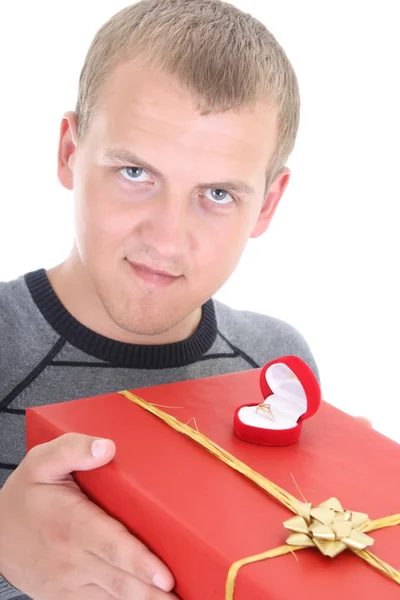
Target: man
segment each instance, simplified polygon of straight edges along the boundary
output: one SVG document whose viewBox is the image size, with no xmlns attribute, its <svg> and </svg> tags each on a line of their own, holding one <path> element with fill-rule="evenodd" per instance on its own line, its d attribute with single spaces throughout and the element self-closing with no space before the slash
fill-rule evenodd
<svg viewBox="0 0 400 600">
<path fill-rule="evenodd" d="M 113 459 L 115 443 L 72 434 L 36 448 L 24 458 L 24 411 L 28 407 L 114 391 L 254 368 L 284 354 L 297 354 L 317 370 L 307 345 L 300 335 L 285 323 L 260 315 L 230 309 L 211 298 L 232 273 L 249 238 L 264 234 L 291 176 L 285 164 L 294 144 L 299 120 L 299 100 L 296 76 L 281 47 L 261 23 L 219 0 L 145 0 L 120 12 L 101 28 L 91 46 L 81 75 L 76 112 L 66 114 L 61 125 L 57 172 L 62 185 L 75 193 L 75 238 L 71 256 L 47 273 L 41 270 L 0 286 L 0 486 L 0 600 L 31 597 L 35 600 L 107 600 L 113 598 L 144 600 L 172 600 L 174 580 L 167 567 L 119 524 L 93 504 L 81 493 L 70 474 L 76 470 L 95 469 Z"/>
</svg>

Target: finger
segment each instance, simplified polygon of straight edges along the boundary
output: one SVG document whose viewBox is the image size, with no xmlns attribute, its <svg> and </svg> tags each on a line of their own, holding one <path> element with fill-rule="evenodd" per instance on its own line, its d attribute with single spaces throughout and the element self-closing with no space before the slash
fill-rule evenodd
<svg viewBox="0 0 400 600">
<path fill-rule="evenodd" d="M 89 520 L 90 525 L 81 540 L 82 547 L 108 563 L 125 571 L 147 583 L 166 591 L 172 590 L 174 586 L 174 580 L 173 575 L 160 559 L 156 556 L 141 542 L 136 538 L 122 525 L 110 517 L 102 514 L 98 518 L 98 523 L 93 519 Z"/>
<path fill-rule="evenodd" d="M 74 471 L 92 470 L 110 462 L 115 454 L 115 444 L 110 440 L 102 439 L 75 433 L 70 433 L 61 436 L 50 442 L 36 446 L 29 452 L 23 462 L 23 469 L 28 472 L 31 480 L 38 483 L 53 483 L 63 478 Z"/>
<path fill-rule="evenodd" d="M 138 598 L 145 600 L 169 600 L 174 596 L 157 588 L 157 586 L 152 585 L 124 571 L 113 566 L 99 558 L 92 555 L 92 559 L 97 560 L 97 565 L 91 565 L 91 571 L 93 574 L 93 582 L 112 596 L 120 600 L 130 600 Z"/>
<path fill-rule="evenodd" d="M 357 421 L 365 425 L 370 428 L 374 427 L 373 426 L 372 423 L 368 418 L 364 417 L 354 417 L 358 420 Z"/>
<path fill-rule="evenodd" d="M 115 600 L 121 596 L 115 596 L 100 586 L 93 584 L 89 584 L 80 588 L 78 592 L 74 594 L 71 600 Z M 142 590 L 140 595 L 130 595 L 127 600 L 151 600 L 179 600 L 175 594 L 161 592 L 147 585 L 147 589 Z"/>
<path fill-rule="evenodd" d="M 71 594 L 71 600 L 115 600 L 116 597 L 111 594 L 104 589 L 94 584 L 88 584 L 81 587 L 78 591 L 74 592 L 73 597 Z"/>
</svg>

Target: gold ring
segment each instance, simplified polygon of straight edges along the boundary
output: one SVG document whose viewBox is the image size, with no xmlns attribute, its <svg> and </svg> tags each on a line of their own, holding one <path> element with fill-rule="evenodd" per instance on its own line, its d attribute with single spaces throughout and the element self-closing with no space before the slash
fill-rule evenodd
<svg viewBox="0 0 400 600">
<path fill-rule="evenodd" d="M 272 404 L 266 404 L 262 403 L 258 405 L 255 412 L 258 413 L 259 411 L 267 413 L 271 418 L 274 422 L 275 420 L 272 412 L 271 405 Z"/>
</svg>

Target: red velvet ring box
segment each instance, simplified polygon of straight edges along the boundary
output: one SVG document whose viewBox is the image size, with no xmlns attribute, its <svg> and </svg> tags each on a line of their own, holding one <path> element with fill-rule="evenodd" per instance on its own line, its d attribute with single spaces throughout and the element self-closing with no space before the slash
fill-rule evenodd
<svg viewBox="0 0 400 600">
<path fill-rule="evenodd" d="M 285 356 L 270 362 L 262 368 L 260 376 L 260 386 L 264 402 L 260 404 L 250 403 L 238 407 L 234 415 L 234 432 L 242 440 L 253 443 L 272 446 L 285 446 L 299 441 L 303 421 L 313 416 L 319 408 L 321 401 L 321 393 L 319 384 L 314 374 L 305 362 L 295 356 Z"/>
</svg>

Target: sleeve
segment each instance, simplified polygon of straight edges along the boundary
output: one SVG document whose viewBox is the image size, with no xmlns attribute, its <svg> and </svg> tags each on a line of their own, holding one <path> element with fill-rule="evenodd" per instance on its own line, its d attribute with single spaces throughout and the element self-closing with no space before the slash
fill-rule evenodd
<svg viewBox="0 0 400 600">
<path fill-rule="evenodd" d="M 25 598 L 27 596 L 21 595 L 21 591 L 18 590 L 12 586 L 0 575 L 0 600 L 10 600 L 16 598 Z"/>
</svg>

